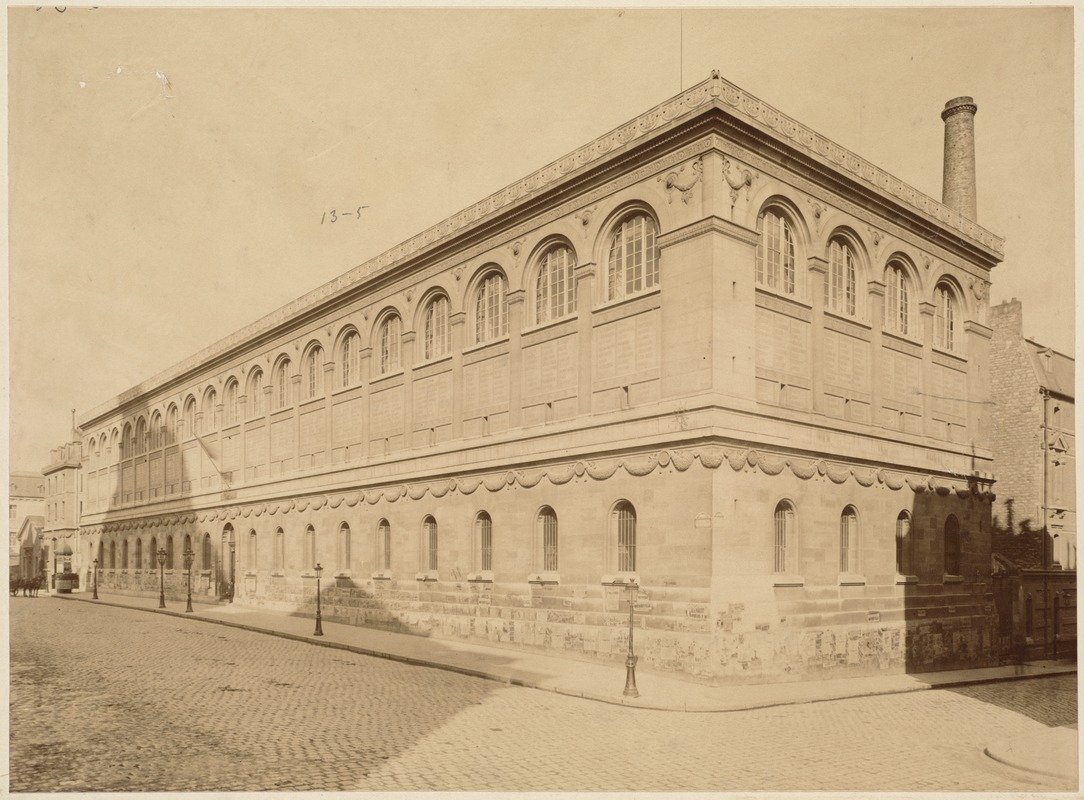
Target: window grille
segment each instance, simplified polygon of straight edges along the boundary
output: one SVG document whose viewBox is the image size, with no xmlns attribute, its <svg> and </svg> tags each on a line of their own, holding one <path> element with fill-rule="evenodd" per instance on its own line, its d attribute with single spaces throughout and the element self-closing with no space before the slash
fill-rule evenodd
<svg viewBox="0 0 1084 800">
<path fill-rule="evenodd" d="M 380 540 L 383 548 L 383 569 L 387 570 L 391 568 L 391 528 L 387 520 L 381 520 L 379 527 Z"/>
<path fill-rule="evenodd" d="M 480 553 L 480 569 L 484 571 L 492 570 L 492 519 L 487 513 L 483 512 L 478 516 L 476 527 L 477 527 Z"/>
<path fill-rule="evenodd" d="M 438 533 L 436 521 L 431 517 L 427 517 L 423 524 L 423 535 L 427 543 L 428 551 L 428 570 L 436 570 L 438 562 Z"/>
<path fill-rule="evenodd" d="M 148 568 L 152 570 L 157 567 L 157 555 L 158 545 L 156 537 L 152 537 L 150 541 L 150 548 L 148 556 Z"/>
<path fill-rule="evenodd" d="M 636 568 L 636 514 L 631 504 L 623 501 L 616 506 L 614 513 L 617 527 L 618 559 L 618 572 L 634 572 Z"/>
<path fill-rule="evenodd" d="M 284 533 L 282 528 L 277 528 L 275 534 L 273 557 L 273 569 L 278 572 L 284 571 L 285 565 L 285 548 Z"/>
<path fill-rule="evenodd" d="M 263 392 L 262 381 L 262 371 L 257 369 L 253 371 L 249 384 L 248 399 L 249 416 L 258 415 L 261 411 L 262 396 Z"/>
<path fill-rule="evenodd" d="M 355 378 L 356 366 L 355 361 L 357 357 L 358 345 L 359 340 L 356 333 L 351 332 L 347 334 L 343 340 L 341 347 L 341 365 L 342 387 L 350 386 L 357 379 Z"/>
<path fill-rule="evenodd" d="M 857 573 L 857 516 L 855 508 L 849 505 L 843 512 L 840 518 L 840 573 Z"/>
<path fill-rule="evenodd" d="M 172 536 L 168 536 L 166 544 L 166 561 L 165 568 L 170 570 L 174 569 L 174 544 Z"/>
<path fill-rule="evenodd" d="M 956 299 L 951 289 L 946 284 L 939 284 L 935 290 L 935 345 L 951 352 L 956 349 L 955 327 L 956 323 Z"/>
<path fill-rule="evenodd" d="M 305 555 L 309 563 L 301 565 L 304 571 L 310 570 L 317 564 L 316 535 L 314 527 L 310 524 L 306 530 L 306 540 Z"/>
<path fill-rule="evenodd" d="M 318 397 L 322 394 L 321 388 L 322 370 L 322 349 L 318 347 L 314 347 L 311 351 L 308 358 L 307 381 L 307 397 L 310 399 Z"/>
<path fill-rule="evenodd" d="M 896 570 L 899 575 L 909 575 L 913 570 L 912 554 L 913 550 L 913 538 L 911 534 L 911 518 L 905 510 L 898 515 L 896 522 Z"/>
<path fill-rule="evenodd" d="M 788 558 L 788 550 L 792 549 L 793 541 L 794 510 L 790 504 L 784 501 L 777 505 L 774 515 L 775 545 L 774 550 L 774 572 L 778 574 L 787 573 L 791 565 Z"/>
<path fill-rule="evenodd" d="M 143 566 L 142 542 L 140 537 L 135 540 L 134 555 L 134 563 L 135 569 L 141 569 Z"/>
<path fill-rule="evenodd" d="M 109 551 L 109 569 L 116 569 L 116 542 L 111 540 Z"/>
<path fill-rule="evenodd" d="M 278 367 L 276 380 L 277 386 L 277 400 L 279 409 L 286 408 L 290 403 L 290 383 L 288 371 L 289 367 L 289 361 L 285 361 Z"/>
<path fill-rule="evenodd" d="M 905 269 L 898 264 L 890 264 L 887 270 L 885 316 L 885 325 L 887 329 L 905 335 L 909 335 L 910 305 L 910 289 Z"/>
<path fill-rule="evenodd" d="M 339 530 L 339 545 L 337 554 L 339 571 L 348 571 L 350 568 L 351 557 L 350 550 L 350 539 L 351 533 L 348 523 L 342 523 Z"/>
<path fill-rule="evenodd" d="M 556 514 L 551 508 L 545 508 L 539 515 L 543 537 L 543 570 L 548 571 L 558 571 L 558 526 Z"/>
</svg>

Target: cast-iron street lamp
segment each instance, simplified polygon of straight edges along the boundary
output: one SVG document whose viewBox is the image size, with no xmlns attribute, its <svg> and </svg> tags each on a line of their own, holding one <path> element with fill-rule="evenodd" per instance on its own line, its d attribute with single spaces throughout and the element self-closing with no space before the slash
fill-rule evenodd
<svg viewBox="0 0 1084 800">
<path fill-rule="evenodd" d="M 57 546 L 57 538 L 53 536 L 52 540 L 53 552 L 53 573 L 52 582 L 54 589 L 56 584 L 56 580 L 57 552 L 56 554 Z"/>
<path fill-rule="evenodd" d="M 636 685 L 635 670 L 638 658 L 634 654 L 633 638 L 634 624 L 634 599 L 639 586 L 631 581 L 627 586 L 629 593 L 629 624 L 628 653 L 626 661 L 627 675 L 623 695 L 631 697 L 638 697 L 639 693 Z"/>
<path fill-rule="evenodd" d="M 316 619 L 314 636 L 323 636 L 320 599 L 320 576 L 322 571 L 322 567 L 318 562 L 313 569 L 316 575 Z"/>
<path fill-rule="evenodd" d="M 229 541 L 230 559 L 229 592 L 229 602 L 232 604 L 235 594 L 235 580 L 236 566 L 235 562 L 236 544 L 232 539 Z"/>
<path fill-rule="evenodd" d="M 93 595 L 92 599 L 98 600 L 98 559 L 93 559 L 94 578 L 93 591 Z"/>
<path fill-rule="evenodd" d="M 194 558 L 194 552 L 190 549 L 186 549 L 183 555 L 184 559 L 184 563 L 187 571 L 187 602 L 186 613 L 193 613 L 191 589 L 191 569 Z"/>
<path fill-rule="evenodd" d="M 164 596 L 164 565 L 168 554 L 164 548 L 160 548 L 157 553 L 157 557 L 160 567 L 160 600 L 158 608 L 162 609 L 166 608 Z"/>
</svg>

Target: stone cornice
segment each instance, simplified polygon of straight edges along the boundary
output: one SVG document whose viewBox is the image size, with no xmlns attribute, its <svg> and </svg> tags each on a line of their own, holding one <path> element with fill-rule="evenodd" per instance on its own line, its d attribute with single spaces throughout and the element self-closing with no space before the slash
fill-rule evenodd
<svg viewBox="0 0 1084 800">
<path fill-rule="evenodd" d="M 697 237 L 709 232 L 721 234 L 755 246 L 759 240 L 757 232 L 716 216 L 712 216 L 659 236 L 657 241 L 660 248 L 666 248 L 678 243 Z"/>
<path fill-rule="evenodd" d="M 380 273 L 402 265 L 473 228 L 482 228 L 485 224 L 582 173 L 671 128 L 715 108 L 820 162 L 942 227 L 951 228 L 964 239 L 974 242 L 999 256 L 1003 253 L 1003 240 L 864 159 L 825 138 L 714 73 L 711 77 L 565 156 L 330 281 L 131 389 L 85 413 L 80 420 L 81 427 L 161 386 L 213 358 L 288 321 Z"/>
</svg>

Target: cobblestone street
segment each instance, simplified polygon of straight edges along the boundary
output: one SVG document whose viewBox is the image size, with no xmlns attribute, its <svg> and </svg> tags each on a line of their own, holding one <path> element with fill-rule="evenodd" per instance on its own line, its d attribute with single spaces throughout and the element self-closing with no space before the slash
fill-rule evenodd
<svg viewBox="0 0 1084 800">
<path fill-rule="evenodd" d="M 442 790 L 744 790 L 1063 791 L 1074 787 L 998 764 L 982 753 L 990 738 L 1026 735 L 1043 726 L 1076 722 L 1076 677 L 1066 676 L 726 713 L 693 714 L 624 708 L 355 654 L 193 620 L 43 597 L 11 600 L 11 791 Z"/>
</svg>

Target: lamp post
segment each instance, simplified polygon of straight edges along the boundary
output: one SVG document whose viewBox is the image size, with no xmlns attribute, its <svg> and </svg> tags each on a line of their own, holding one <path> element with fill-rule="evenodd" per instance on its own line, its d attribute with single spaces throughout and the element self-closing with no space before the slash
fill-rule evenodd
<svg viewBox="0 0 1084 800">
<path fill-rule="evenodd" d="M 183 555 L 184 559 L 184 563 L 187 571 L 187 602 L 186 613 L 193 613 L 191 589 L 191 569 L 194 559 L 194 552 L 190 549 L 186 549 Z"/>
<path fill-rule="evenodd" d="M 57 546 L 57 538 L 52 536 L 53 562 L 53 570 L 51 580 L 52 588 L 56 589 L 57 556 L 56 552 Z"/>
<path fill-rule="evenodd" d="M 236 568 L 235 559 L 236 545 L 232 538 L 229 542 L 230 558 L 229 591 L 229 601 L 232 605 L 235 593 L 235 578 Z"/>
<path fill-rule="evenodd" d="M 636 684 L 635 669 L 638 660 L 634 653 L 634 643 L 633 639 L 634 625 L 634 599 L 639 586 L 631 581 L 627 586 L 629 594 L 629 625 L 628 652 L 626 660 L 627 675 L 623 695 L 631 697 L 638 697 L 639 693 Z"/>
<path fill-rule="evenodd" d="M 99 599 L 98 594 L 98 566 L 99 562 L 97 558 L 93 560 L 94 577 L 93 590 L 93 594 L 92 599 L 97 600 Z"/>
<path fill-rule="evenodd" d="M 320 579 L 322 567 L 318 562 L 313 569 L 316 575 L 316 618 L 314 636 L 323 636 L 321 612 L 320 593 Z"/>
<path fill-rule="evenodd" d="M 166 608 L 164 596 L 164 565 L 168 554 L 164 548 L 160 548 L 157 553 L 158 562 L 160 566 L 160 596 L 158 608 L 162 609 Z"/>
</svg>

